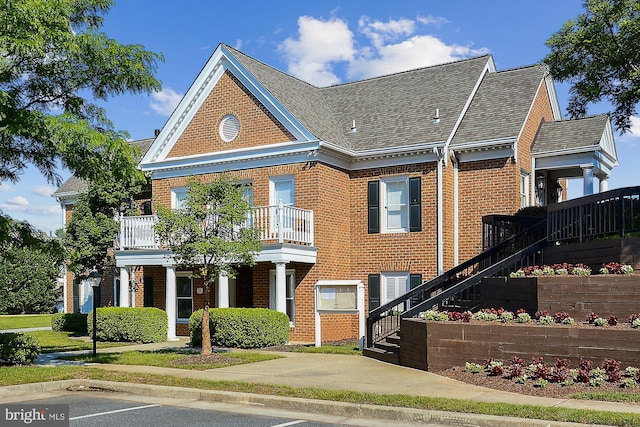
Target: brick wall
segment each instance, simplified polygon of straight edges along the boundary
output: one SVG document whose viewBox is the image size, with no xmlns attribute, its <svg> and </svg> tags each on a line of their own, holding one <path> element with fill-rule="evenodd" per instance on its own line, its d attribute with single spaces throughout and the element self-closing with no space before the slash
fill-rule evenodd
<svg viewBox="0 0 640 427">
<path fill-rule="evenodd" d="M 295 139 L 239 81 L 231 73 L 226 72 L 221 78 L 192 119 L 168 155 L 169 158 L 240 148 L 264 145 L 269 143 L 291 141 Z M 233 114 L 238 118 L 240 127 L 238 136 L 232 142 L 224 142 L 219 136 L 219 126 L 222 118 L 229 114 Z"/>
</svg>

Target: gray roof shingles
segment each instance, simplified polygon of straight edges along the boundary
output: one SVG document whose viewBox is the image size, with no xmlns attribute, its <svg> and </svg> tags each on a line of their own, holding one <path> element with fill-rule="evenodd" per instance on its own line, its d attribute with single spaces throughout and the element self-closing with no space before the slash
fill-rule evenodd
<svg viewBox="0 0 640 427">
<path fill-rule="evenodd" d="M 532 153 L 536 154 L 548 152 L 565 150 L 596 147 L 600 144 L 606 124 L 609 119 L 607 115 L 598 115 L 584 118 L 542 123 L 534 141 L 532 149 Z"/>
</svg>

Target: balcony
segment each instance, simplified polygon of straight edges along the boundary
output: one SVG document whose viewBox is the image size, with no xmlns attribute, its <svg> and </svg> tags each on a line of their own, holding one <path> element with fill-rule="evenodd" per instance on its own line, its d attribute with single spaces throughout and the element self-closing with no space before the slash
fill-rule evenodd
<svg viewBox="0 0 640 427">
<path fill-rule="evenodd" d="M 282 205 L 253 207 L 247 219 L 247 224 L 252 224 L 260 230 L 260 240 L 264 245 L 273 244 L 291 244 L 312 247 L 314 243 L 314 228 L 313 211 Z M 163 249 L 155 232 L 155 225 L 158 218 L 154 215 L 145 215 L 141 216 L 120 216 L 120 232 L 116 240 L 117 250 L 148 250 Z"/>
</svg>

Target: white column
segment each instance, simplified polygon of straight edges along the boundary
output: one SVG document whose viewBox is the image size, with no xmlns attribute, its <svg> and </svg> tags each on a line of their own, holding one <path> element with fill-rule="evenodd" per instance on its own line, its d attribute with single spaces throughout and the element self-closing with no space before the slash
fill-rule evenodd
<svg viewBox="0 0 640 427">
<path fill-rule="evenodd" d="M 225 273 L 221 273 L 218 278 L 218 283 L 216 295 L 217 297 L 217 307 L 222 308 L 229 308 L 229 282 L 228 277 Z"/>
<path fill-rule="evenodd" d="M 583 195 L 589 195 L 593 194 L 593 166 L 587 166 L 582 168 L 583 170 Z"/>
<path fill-rule="evenodd" d="M 275 296 L 276 305 L 275 307 L 278 312 L 286 313 L 286 263 L 282 262 L 277 262 L 275 272 L 276 277 Z"/>
<path fill-rule="evenodd" d="M 173 341 L 177 340 L 176 333 L 176 272 L 175 267 L 170 266 L 165 268 L 166 272 L 166 287 L 165 294 L 166 298 L 165 303 L 165 309 L 168 319 L 168 326 L 167 341 Z"/>
<path fill-rule="evenodd" d="M 599 178 L 599 192 L 604 192 L 608 191 L 608 176 L 603 176 Z"/>
<path fill-rule="evenodd" d="M 119 306 L 122 307 L 129 307 L 129 274 L 128 267 L 120 267 L 120 292 L 119 299 L 120 297 Z"/>
</svg>

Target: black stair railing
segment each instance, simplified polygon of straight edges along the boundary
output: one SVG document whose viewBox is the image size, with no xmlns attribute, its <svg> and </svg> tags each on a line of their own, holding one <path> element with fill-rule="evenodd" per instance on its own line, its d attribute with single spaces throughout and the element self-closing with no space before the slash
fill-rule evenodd
<svg viewBox="0 0 640 427">
<path fill-rule="evenodd" d="M 376 343 L 397 332 L 400 326 L 400 319 L 411 315 L 405 313 L 417 313 L 417 307 L 430 307 L 434 305 L 441 305 L 444 301 L 469 290 L 473 286 L 480 283 L 481 279 L 501 272 L 507 269 L 515 270 L 523 266 L 536 263 L 546 239 L 546 219 L 539 222 L 499 244 L 466 261 L 431 280 L 425 282 L 397 298 L 370 311 L 367 321 L 367 346 L 371 347 Z M 432 301 L 432 305 L 427 305 L 427 301 Z M 506 263 L 499 262 L 507 259 Z"/>
<path fill-rule="evenodd" d="M 567 243 L 584 242 L 601 238 L 640 236 L 640 186 L 617 189 L 578 198 L 556 204 L 549 205 L 547 209 L 548 233 L 548 243 Z"/>
</svg>

